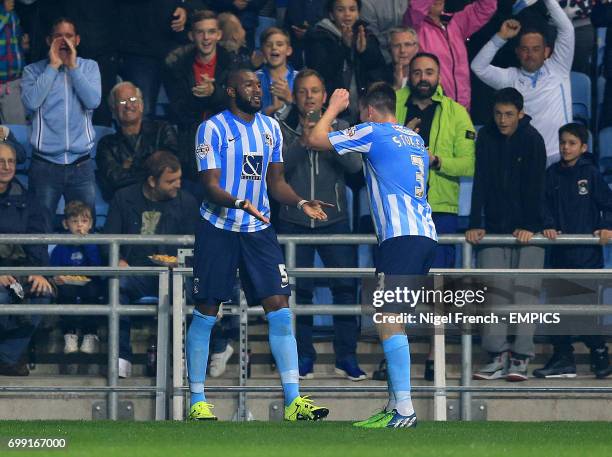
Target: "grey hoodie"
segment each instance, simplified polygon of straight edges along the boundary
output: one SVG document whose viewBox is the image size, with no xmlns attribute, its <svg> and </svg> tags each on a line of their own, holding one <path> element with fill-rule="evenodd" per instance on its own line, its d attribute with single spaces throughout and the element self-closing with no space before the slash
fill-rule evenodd
<svg viewBox="0 0 612 457">
<path fill-rule="evenodd" d="M 351 153 L 341 156 L 332 151 L 318 152 L 307 148 L 299 142 L 302 132 L 296 106 L 292 105 L 291 109 L 285 117 L 277 116 L 283 136 L 283 157 L 286 180 L 298 194 L 309 200 L 316 199 L 333 204 L 336 208 L 325 208 L 328 218 L 324 221 L 315 221 L 309 218 L 300 210 L 295 207 L 286 205 L 281 205 L 279 216 L 281 220 L 309 228 L 328 226 L 347 219 L 348 215 L 344 173 L 357 173 L 362 167 L 362 159 L 358 153 Z M 345 121 L 337 120 L 333 126 L 334 130 L 339 130 L 349 127 Z"/>
</svg>

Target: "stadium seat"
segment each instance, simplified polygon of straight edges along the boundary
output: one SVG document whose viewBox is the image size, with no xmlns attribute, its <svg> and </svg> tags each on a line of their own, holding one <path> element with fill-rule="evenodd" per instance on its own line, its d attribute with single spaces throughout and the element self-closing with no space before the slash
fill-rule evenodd
<svg viewBox="0 0 612 457">
<path fill-rule="evenodd" d="M 574 120 L 579 120 L 584 122 L 588 125 L 591 118 L 591 80 L 587 74 L 576 72 L 571 72 L 571 84 L 573 115 Z"/>
<path fill-rule="evenodd" d="M 598 130 L 601 121 L 601 117 L 603 112 L 603 105 L 606 80 L 603 76 L 599 76 L 597 80 L 597 109 L 596 116 L 597 126 Z"/>
<path fill-rule="evenodd" d="M 26 162 L 17 166 L 17 171 L 23 171 L 28 170 L 31 161 L 32 153 L 32 147 L 30 143 L 31 126 L 25 125 L 11 124 L 7 124 L 7 126 L 16 138 L 17 142 L 21 144 L 24 148 L 26 152 Z"/>
<path fill-rule="evenodd" d="M 605 54 L 606 32 L 607 28 L 601 27 L 596 29 L 596 33 L 597 57 L 597 65 L 596 72 L 597 70 L 597 75 L 601 74 L 601 69 L 603 65 L 604 61 Z"/>
<path fill-rule="evenodd" d="M 598 140 L 599 146 L 599 162 L 600 170 L 604 175 L 604 177 L 609 177 L 612 173 L 612 127 L 607 127 L 599 132 Z M 609 178 L 605 180 L 609 182 Z"/>
<path fill-rule="evenodd" d="M 473 183 L 473 178 L 469 177 L 460 177 L 459 203 L 458 215 L 465 217 L 469 216 L 470 212 L 471 204 L 471 198 Z"/>
<path fill-rule="evenodd" d="M 167 94 L 163 85 L 162 85 L 158 94 L 157 101 L 155 107 L 155 114 L 154 112 L 155 117 L 162 119 L 166 119 L 169 114 L 169 107 L 170 103 Z"/>
</svg>

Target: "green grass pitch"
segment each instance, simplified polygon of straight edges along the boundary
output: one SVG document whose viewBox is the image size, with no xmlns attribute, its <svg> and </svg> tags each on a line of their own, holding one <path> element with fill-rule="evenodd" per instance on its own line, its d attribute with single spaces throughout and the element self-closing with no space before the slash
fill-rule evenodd
<svg viewBox="0 0 612 457">
<path fill-rule="evenodd" d="M 211 423 L 150 422 L 6 421 L 0 421 L 0 455 L 4 457 L 65 457 L 142 457 L 219 456 L 279 457 L 304 456 L 323 457 L 428 456 L 477 457 L 482 456 L 553 457 L 608 457 L 612 456 L 612 424 L 601 422 L 536 422 L 524 423 L 502 422 L 422 422 L 416 429 L 382 430 L 359 430 L 344 422 L 290 423 L 256 422 L 243 423 L 223 422 Z M 8 450 L 7 441 L 11 437 L 62 437 L 68 439 L 68 447 L 63 450 Z"/>
</svg>

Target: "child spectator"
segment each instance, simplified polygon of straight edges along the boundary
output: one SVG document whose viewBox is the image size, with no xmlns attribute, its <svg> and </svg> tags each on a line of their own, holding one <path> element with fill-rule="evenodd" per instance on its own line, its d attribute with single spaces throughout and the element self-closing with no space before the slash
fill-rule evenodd
<svg viewBox="0 0 612 457">
<path fill-rule="evenodd" d="M 367 28 L 367 24 L 360 18 L 361 0 L 327 0 L 326 6 L 329 17 L 321 20 L 314 26 L 308 28 L 308 34 L 305 41 L 306 45 L 306 66 L 319 72 L 325 81 L 327 94 L 331 95 L 335 89 L 342 88 L 349 90 L 350 96 L 350 103 L 342 118 L 352 123 L 359 118 L 359 106 L 358 99 L 373 82 L 384 80 L 385 63 L 378 40 Z"/>
<path fill-rule="evenodd" d="M 265 114 L 271 116 L 278 111 L 287 109 L 293 102 L 292 92 L 294 79 L 298 72 L 293 69 L 286 61 L 292 52 L 289 35 L 286 31 L 276 27 L 270 27 L 263 32 L 261 37 L 262 51 L 265 59 L 265 63 L 264 67 L 256 72 L 261 83 L 262 91 L 262 109 Z"/>
<path fill-rule="evenodd" d="M 612 236 L 612 191 L 608 186 L 587 150 L 588 134 L 586 127 L 578 123 L 569 123 L 559 128 L 559 139 L 561 160 L 547 168 L 546 179 L 543 230 L 544 236 L 552 240 L 556 239 L 558 233 L 579 234 L 592 234 L 600 239 L 601 244 L 605 245 Z M 553 246 L 550 257 L 551 267 L 557 269 L 596 269 L 603 268 L 603 246 L 586 245 L 570 246 Z M 534 376 L 541 378 L 568 378 L 576 376 L 576 367 L 573 354 L 572 337 L 568 335 L 555 335 L 550 337 L 553 345 L 553 355 L 545 366 L 534 371 Z M 604 378 L 611 374 L 608 352 L 604 337 L 599 335 L 585 335 L 579 337 L 591 350 L 592 369 L 598 378 Z M 596 297 L 596 293 L 591 295 L 590 302 Z"/>
<path fill-rule="evenodd" d="M 475 171 L 468 231 L 465 235 L 467 241 L 476 245 L 485 234 L 511 234 L 517 239 L 518 245 L 502 246 L 486 245 L 478 251 L 477 263 L 479 268 L 496 268 L 531 269 L 543 267 L 545 251 L 541 246 L 527 245 L 534 234 L 542 229 L 542 206 L 546 157 L 544 139 L 530 123 L 530 117 L 523 112 L 523 96 L 515 88 L 505 88 L 496 92 L 494 100 L 494 121 L 482 128 L 479 132 L 476 144 Z M 514 328 L 514 341 L 510 344 L 507 322 L 483 325 L 482 334 L 482 347 L 490 354 L 490 362 L 474 374 L 474 379 L 504 379 L 515 382 L 527 380 L 527 367 L 529 359 L 534 355 L 533 335 L 536 325 L 529 323 L 516 324 Z M 495 289 L 511 293 L 490 293 L 491 302 L 497 305 L 520 303 L 525 304 L 539 303 L 540 280 L 522 276 L 515 279 L 500 277 L 496 279 Z"/>
<path fill-rule="evenodd" d="M 81 317 L 73 316 L 66 316 L 62 323 L 65 344 L 63 353 L 70 354 L 78 351 L 78 337 L 77 333 L 80 329 L 84 337 L 80 348 L 81 352 L 91 354 L 97 352 L 99 340 L 97 334 L 95 319 L 90 316 Z M 55 278 L 58 285 L 58 296 L 57 303 L 62 304 L 71 304 L 78 303 L 91 304 L 100 302 L 101 282 L 97 277 L 82 285 L 74 285 L 75 278 L 64 274 Z M 99 251 L 97 245 L 58 245 L 52 251 L 50 261 L 51 266 L 68 266 L 72 267 L 89 266 L 98 266 L 102 264 Z M 65 229 L 75 236 L 83 236 L 89 233 L 93 225 L 93 217 L 91 208 L 81 201 L 73 200 L 65 206 L 63 225 Z"/>
</svg>

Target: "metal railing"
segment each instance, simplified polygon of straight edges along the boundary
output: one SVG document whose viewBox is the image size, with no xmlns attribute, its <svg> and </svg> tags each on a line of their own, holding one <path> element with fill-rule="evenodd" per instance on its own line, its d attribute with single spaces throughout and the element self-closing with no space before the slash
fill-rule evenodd
<svg viewBox="0 0 612 457">
<path fill-rule="evenodd" d="M 194 236 L 151 235 L 90 235 L 82 237 L 67 235 L 0 235 L 0 243 L 25 244 L 100 244 L 109 246 L 109 267 L 66 268 L 60 267 L 0 268 L 0 274 L 62 274 L 70 273 L 109 276 L 109 305 L 0 305 L 0 314 L 72 314 L 107 315 L 109 319 L 108 385 L 104 387 L 72 387 L 0 386 L 0 392 L 53 391 L 70 392 L 108 392 L 109 419 L 117 419 L 118 393 L 138 391 L 156 392 L 156 420 L 167 418 L 167 397 L 172 396 L 172 419 L 183 419 L 185 395 L 188 388 L 184 383 L 183 330 L 185 313 L 192 309 L 186 306 L 183 297 L 184 277 L 192 273 L 190 268 L 176 268 L 172 270 L 173 294 L 171 311 L 169 305 L 169 270 L 165 268 L 134 267 L 118 268 L 120 245 L 136 245 L 157 244 L 193 246 Z M 460 386 L 447 386 L 445 370 L 445 342 L 444 327 L 436 328 L 434 339 L 435 378 L 433 387 L 414 387 L 415 392 L 434 393 L 434 419 L 446 420 L 446 397 L 449 392 L 461 393 L 461 419 L 470 420 L 471 392 L 559 392 L 612 393 L 612 387 L 476 387 L 471 385 L 472 367 L 472 342 L 471 327 L 465 326 L 461 335 L 462 365 Z M 123 387 L 117 385 L 118 335 L 119 318 L 121 314 L 158 316 L 157 372 L 155 386 Z M 286 266 L 292 285 L 297 277 L 339 277 L 368 278 L 374 274 L 374 268 L 296 268 L 296 248 L 298 244 L 377 244 L 374 235 L 334 235 L 322 237 L 306 235 L 279 236 L 279 241 L 285 245 Z M 248 314 L 264 314 L 261 307 L 248 308 L 242 299 L 240 306 L 225 307 L 225 312 L 240 315 L 240 371 L 239 386 L 206 387 L 209 392 L 237 392 L 239 396 L 238 419 L 247 419 L 246 393 L 251 392 L 280 392 L 280 386 L 247 386 L 247 359 Z M 157 274 L 159 278 L 159 306 L 133 305 L 119 305 L 119 277 L 133 274 Z M 554 274 L 555 270 L 536 270 L 472 269 L 472 246 L 460 235 L 444 235 L 439 238 L 439 243 L 462 245 L 463 269 L 433 270 L 430 272 L 455 275 L 476 274 Z M 296 314 L 362 314 L 362 305 L 315 305 L 297 306 L 293 294 L 288 301 Z M 598 240 L 588 235 L 562 235 L 555 242 L 539 236 L 532 238 L 531 245 L 596 244 Z M 301 390 L 317 392 L 385 392 L 387 387 L 366 386 L 359 387 L 317 386 Z M 566 305 L 554 310 L 566 313 L 612 314 L 612 306 L 599 306 L 595 309 L 579 305 Z M 172 328 L 173 384 L 171 391 L 167 386 L 168 344 L 168 318 L 170 310 L 173 314 Z M 480 245 L 519 245 L 512 236 L 487 235 Z M 576 274 L 612 277 L 612 272 L 604 270 L 570 270 Z M 529 306 L 529 311 L 537 311 L 537 306 Z M 569 270 L 557 270 L 565 274 Z"/>
</svg>

